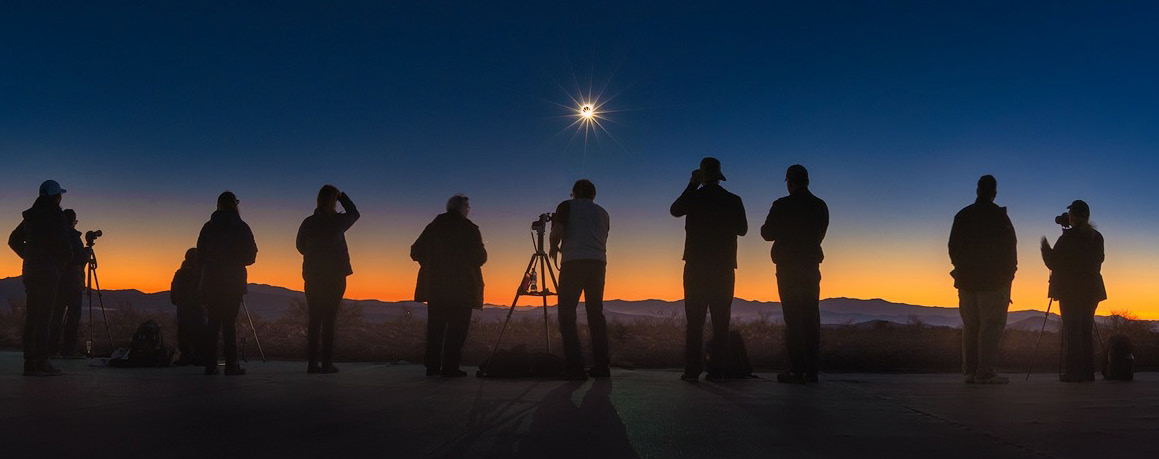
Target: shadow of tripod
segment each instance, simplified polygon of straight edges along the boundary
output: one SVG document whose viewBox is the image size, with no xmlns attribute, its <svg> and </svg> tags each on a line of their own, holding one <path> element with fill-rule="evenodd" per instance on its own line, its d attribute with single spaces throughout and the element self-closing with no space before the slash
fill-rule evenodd
<svg viewBox="0 0 1159 459">
<path fill-rule="evenodd" d="M 493 347 L 488 362 L 493 358 L 508 326 L 520 297 L 525 296 L 537 296 L 542 298 L 542 305 L 544 317 L 544 328 L 545 352 L 550 353 L 550 342 L 549 321 L 547 309 L 547 297 L 558 295 L 558 284 L 553 266 L 544 248 L 544 238 L 546 223 L 551 221 L 552 214 L 546 213 L 540 215 L 538 220 L 532 222 L 531 228 L 534 233 L 533 242 L 535 249 L 526 268 L 520 285 Z M 549 278 L 553 289 L 548 289 L 546 283 Z M 542 278 L 543 282 L 539 284 L 537 277 Z M 539 269 L 538 275 L 536 271 L 537 264 Z"/>
</svg>

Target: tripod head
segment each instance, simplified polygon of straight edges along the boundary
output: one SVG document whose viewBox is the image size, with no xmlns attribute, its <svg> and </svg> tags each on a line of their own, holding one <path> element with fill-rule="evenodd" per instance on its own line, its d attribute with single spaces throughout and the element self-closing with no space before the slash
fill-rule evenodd
<svg viewBox="0 0 1159 459">
<path fill-rule="evenodd" d="M 90 248 L 94 245 L 97 238 L 103 236 L 103 232 L 100 230 L 93 231 L 87 231 L 85 234 L 86 246 Z"/>
<path fill-rule="evenodd" d="M 546 230 L 546 224 L 554 219 L 554 214 L 550 213 L 544 213 L 539 215 L 538 219 L 533 221 L 531 224 L 531 229 L 535 234 L 535 245 L 537 252 L 535 253 L 545 253 L 544 248 L 544 237 Z"/>
</svg>

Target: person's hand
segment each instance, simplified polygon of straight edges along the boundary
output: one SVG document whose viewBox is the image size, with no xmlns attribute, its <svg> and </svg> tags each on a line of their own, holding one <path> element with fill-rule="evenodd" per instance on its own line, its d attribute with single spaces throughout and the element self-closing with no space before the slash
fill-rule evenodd
<svg viewBox="0 0 1159 459">
<path fill-rule="evenodd" d="M 555 263 L 557 266 L 558 264 L 558 257 L 560 252 L 558 248 L 559 247 L 551 247 L 549 250 L 549 255 Z"/>
<path fill-rule="evenodd" d="M 1040 239 L 1041 245 L 1041 250 L 1046 251 L 1052 250 L 1051 249 L 1051 247 L 1046 237 L 1044 236 Z"/>
<path fill-rule="evenodd" d="M 700 185 L 703 181 L 703 174 L 700 169 L 696 169 L 691 172 L 690 180 L 690 184 Z"/>
</svg>

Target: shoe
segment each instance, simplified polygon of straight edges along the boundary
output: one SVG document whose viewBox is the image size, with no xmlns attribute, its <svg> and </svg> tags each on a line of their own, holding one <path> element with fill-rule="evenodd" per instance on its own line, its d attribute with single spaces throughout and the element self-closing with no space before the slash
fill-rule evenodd
<svg viewBox="0 0 1159 459">
<path fill-rule="evenodd" d="M 699 379 L 699 375 L 692 374 L 688 373 L 683 373 L 679 376 L 681 381 L 690 382 L 698 382 Z"/>
<path fill-rule="evenodd" d="M 705 381 L 713 382 L 717 383 L 726 381 L 724 377 L 718 374 L 712 373 L 707 373 L 705 377 Z"/>
<path fill-rule="evenodd" d="M 455 378 L 464 377 L 468 375 L 467 371 L 463 371 L 458 369 L 452 370 L 446 370 L 442 372 L 441 376 L 444 378 Z"/>
<path fill-rule="evenodd" d="M 964 383 L 967 384 L 973 384 L 976 382 L 975 377 L 975 375 L 971 374 L 966 374 L 968 375 L 964 375 Z"/>
<path fill-rule="evenodd" d="M 216 375 L 220 372 L 219 368 L 216 364 L 216 363 L 210 366 L 206 366 L 204 372 L 205 375 Z"/>
<path fill-rule="evenodd" d="M 992 375 L 994 376 L 980 378 L 975 376 L 974 382 L 975 384 L 986 385 L 1000 385 L 1009 383 L 1009 378 L 1004 376 Z"/>
<path fill-rule="evenodd" d="M 226 366 L 224 373 L 227 377 L 228 376 L 246 375 L 246 370 L 239 366 Z"/>
<path fill-rule="evenodd" d="M 579 369 L 569 369 L 564 371 L 560 374 L 561 379 L 573 381 L 583 381 L 588 379 L 588 375 L 585 370 Z"/>
<path fill-rule="evenodd" d="M 799 373 L 785 372 L 777 375 L 777 380 L 779 383 L 796 384 L 802 384 L 806 382 L 804 374 Z"/>
<path fill-rule="evenodd" d="M 305 371 L 309 374 L 317 374 L 322 373 L 322 367 L 321 367 L 316 364 L 308 364 L 307 371 Z"/>
<path fill-rule="evenodd" d="M 319 371 L 323 374 L 332 374 L 337 373 L 339 372 L 338 368 L 333 365 L 323 365 L 325 366 L 320 367 Z"/>
<path fill-rule="evenodd" d="M 595 367 L 587 371 L 589 377 L 596 378 L 610 378 L 610 369 L 607 367 Z"/>
<path fill-rule="evenodd" d="M 45 362 L 30 365 L 26 363 L 24 367 L 23 376 L 30 376 L 43 377 L 50 376 L 55 376 L 63 374 L 62 371 L 53 367 L 46 361 Z"/>
<path fill-rule="evenodd" d="M 807 383 L 817 383 L 819 382 L 819 378 L 817 373 L 808 373 L 804 376 L 806 384 Z"/>
</svg>

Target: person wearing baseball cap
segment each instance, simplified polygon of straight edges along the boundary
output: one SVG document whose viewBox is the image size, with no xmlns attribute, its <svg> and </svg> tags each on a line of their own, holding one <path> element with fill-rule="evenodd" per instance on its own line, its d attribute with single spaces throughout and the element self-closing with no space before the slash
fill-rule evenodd
<svg viewBox="0 0 1159 459">
<path fill-rule="evenodd" d="M 686 323 L 685 369 L 680 379 L 694 383 L 704 369 L 703 330 L 706 314 L 711 313 L 713 330 L 712 345 L 713 354 L 708 363 L 706 380 L 723 381 L 724 360 L 729 356 L 729 326 L 732 302 L 734 297 L 737 239 L 748 232 L 748 223 L 741 198 L 723 188 L 719 182 L 725 180 L 720 161 L 712 157 L 705 157 L 700 163 L 700 167 L 693 171 L 687 187 L 670 207 L 670 214 L 675 217 L 685 217 L 686 240 L 683 259 L 685 260 L 684 279 Z"/>
<path fill-rule="evenodd" d="M 1101 266 L 1105 258 L 1103 237 L 1089 222 L 1091 213 L 1089 205 L 1081 200 L 1074 200 L 1068 208 L 1068 212 L 1056 218 L 1056 222 L 1063 226 L 1063 232 L 1052 248 L 1045 236 L 1041 239 L 1041 251 L 1044 262 L 1051 271 L 1049 282 L 1049 296 L 1059 302 L 1065 344 L 1064 373 L 1059 379 L 1064 382 L 1082 382 L 1094 380 L 1094 352 L 1093 337 L 1094 315 L 1100 301 L 1105 300 L 1107 296 L 1101 272 Z"/>
<path fill-rule="evenodd" d="M 58 287 L 65 269 L 73 257 L 73 248 L 69 240 L 70 226 L 60 205 L 65 190 L 54 180 L 46 180 L 40 185 L 38 196 L 31 208 L 23 212 L 23 221 L 11 232 L 8 243 L 11 249 L 23 259 L 22 277 L 26 293 L 26 314 L 23 332 L 24 376 L 52 376 L 61 374 L 60 370 L 52 366 L 49 360 L 50 323 L 57 301 Z"/>
<path fill-rule="evenodd" d="M 785 324 L 785 343 L 789 366 L 788 371 L 778 374 L 778 383 L 818 383 L 820 332 L 819 297 L 821 276 L 819 266 L 824 257 L 821 245 L 829 224 L 829 212 L 825 202 L 810 192 L 808 169 L 796 163 L 787 169 L 785 179 L 788 195 L 773 202 L 761 230 L 762 239 L 773 242 L 770 255 L 776 267 L 776 276 Z"/>
</svg>

